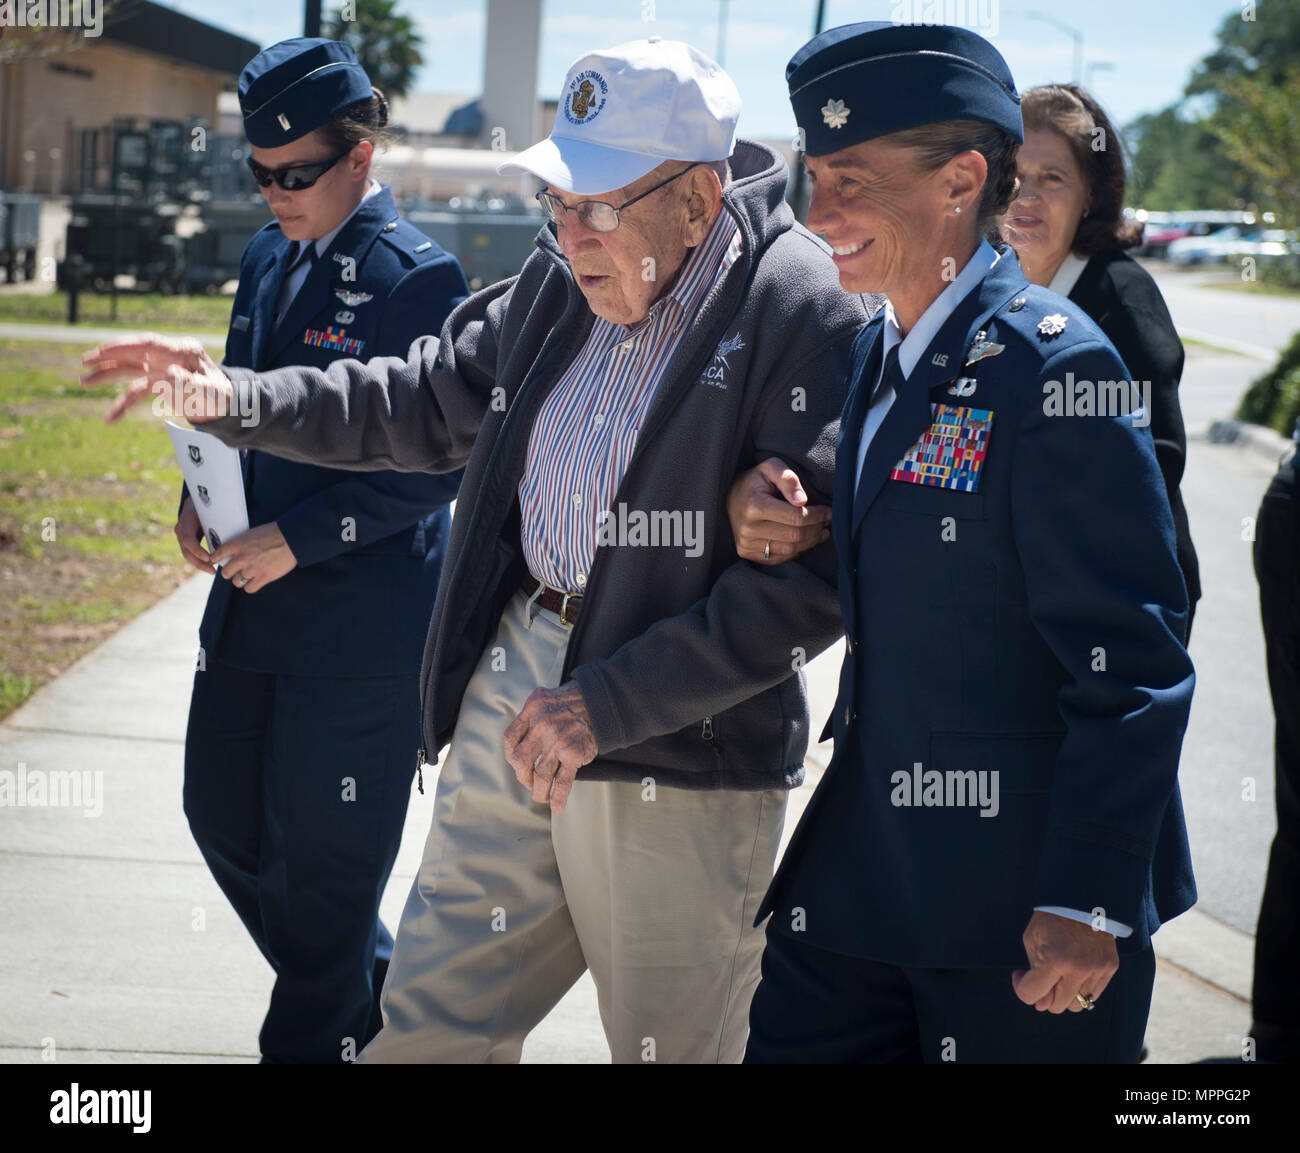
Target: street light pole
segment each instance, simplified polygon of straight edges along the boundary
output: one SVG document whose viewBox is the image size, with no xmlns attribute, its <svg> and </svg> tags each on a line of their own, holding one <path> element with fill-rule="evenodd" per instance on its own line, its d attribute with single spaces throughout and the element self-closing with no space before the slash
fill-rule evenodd
<svg viewBox="0 0 1300 1153">
<path fill-rule="evenodd" d="M 322 0 L 305 0 L 304 27 L 304 36 L 308 38 L 317 38 L 321 36 L 322 13 Z"/>
<path fill-rule="evenodd" d="M 1093 77 L 1096 72 L 1107 71 L 1112 71 L 1116 68 L 1113 62 L 1105 61 L 1089 61 L 1085 70 L 1086 81 L 1085 86 L 1090 92 L 1094 92 L 1094 82 Z"/>
<path fill-rule="evenodd" d="M 719 6 L 716 60 L 720 67 L 725 67 L 726 28 L 728 11 L 728 0 L 719 0 Z"/>
<path fill-rule="evenodd" d="M 1052 25 L 1065 32 L 1073 38 L 1074 44 L 1074 61 L 1072 82 L 1076 85 L 1083 85 L 1083 33 L 1072 26 L 1050 15 L 1035 10 L 1028 13 L 1029 17 Z"/>
<path fill-rule="evenodd" d="M 795 216 L 801 223 L 806 220 L 807 208 L 805 201 L 805 192 L 806 174 L 796 144 L 793 166 L 793 178 L 791 188 L 790 203 Z M 825 0 L 818 0 L 814 24 L 813 37 L 819 35 L 823 31 L 825 15 Z"/>
</svg>

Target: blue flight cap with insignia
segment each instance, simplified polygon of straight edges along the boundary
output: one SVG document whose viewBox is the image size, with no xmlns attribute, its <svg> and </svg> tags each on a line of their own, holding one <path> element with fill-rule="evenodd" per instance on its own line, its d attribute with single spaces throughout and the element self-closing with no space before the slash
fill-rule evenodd
<svg viewBox="0 0 1300 1153">
<path fill-rule="evenodd" d="M 818 157 L 888 134 L 946 120 L 973 119 L 990 123 L 1023 143 L 1020 98 L 1006 62 L 990 42 L 965 28 L 941 25 L 862 22 L 829 29 L 809 41 L 791 59 L 785 72 L 797 125 L 803 130 L 805 154 Z"/>
<path fill-rule="evenodd" d="M 372 96 L 371 83 L 349 43 L 320 38 L 292 38 L 270 46 L 253 58 L 240 74 L 238 92 L 247 140 L 256 147 L 273 148 L 296 140 L 331 120 L 337 113 Z"/>
</svg>

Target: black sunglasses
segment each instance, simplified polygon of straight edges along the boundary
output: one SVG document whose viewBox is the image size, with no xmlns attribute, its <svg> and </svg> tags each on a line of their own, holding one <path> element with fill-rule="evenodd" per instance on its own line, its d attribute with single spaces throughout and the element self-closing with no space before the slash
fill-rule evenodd
<svg viewBox="0 0 1300 1153">
<path fill-rule="evenodd" d="M 274 170 L 258 163 L 249 155 L 246 160 L 254 178 L 262 188 L 269 187 L 273 181 L 283 190 L 292 192 L 310 188 L 330 169 L 351 152 L 351 147 L 331 159 L 316 163 L 289 166 Z"/>
</svg>

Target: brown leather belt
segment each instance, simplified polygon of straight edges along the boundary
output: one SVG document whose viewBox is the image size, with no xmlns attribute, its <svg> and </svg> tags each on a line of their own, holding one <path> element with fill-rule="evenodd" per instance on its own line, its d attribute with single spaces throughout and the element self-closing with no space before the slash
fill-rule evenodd
<svg viewBox="0 0 1300 1153">
<path fill-rule="evenodd" d="M 535 603 L 559 616 L 564 625 L 571 627 L 575 624 L 578 618 L 583 598 L 582 594 L 570 594 L 548 586 L 534 578 L 531 573 L 525 572 L 521 587 L 531 599 L 540 588 L 540 594 L 535 597 Z"/>
</svg>

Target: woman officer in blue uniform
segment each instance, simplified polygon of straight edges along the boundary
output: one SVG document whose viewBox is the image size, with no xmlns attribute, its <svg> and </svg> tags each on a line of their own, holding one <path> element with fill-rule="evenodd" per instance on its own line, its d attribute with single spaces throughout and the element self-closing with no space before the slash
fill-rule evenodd
<svg viewBox="0 0 1300 1153">
<path fill-rule="evenodd" d="M 1196 899 L 1176 775 L 1194 676 L 1182 640 L 1188 600 L 1176 557 L 1173 521 L 1144 412 L 1123 384 L 1130 376 L 1112 344 L 1075 304 L 1027 281 L 1012 250 L 983 239 L 1013 197 L 1022 114 L 1007 64 L 987 41 L 961 28 L 870 23 L 830 29 L 793 57 L 786 74 L 814 188 L 808 226 L 827 237 L 845 290 L 886 292 L 890 303 L 856 341 L 839 440 L 832 517 L 847 646 L 833 718 L 834 756 L 788 848 L 759 915 L 771 914 L 759 988 L 752 1005 L 748 1061 L 1131 1062 L 1138 1058 L 1154 980 L 1150 934 Z M 773 560 L 759 500 L 744 509 L 729 500 L 742 557 Z"/>
<path fill-rule="evenodd" d="M 380 1025 L 378 1003 L 393 941 L 377 910 L 399 844 L 419 742 L 418 671 L 460 475 L 359 473 L 307 465 L 250 450 L 243 459 L 250 530 L 208 552 L 189 495 L 184 495 L 176 532 L 187 561 L 207 574 L 221 561 L 204 616 L 186 740 L 184 806 L 193 834 L 218 883 L 277 975 L 259 1041 L 265 1062 L 339 1062 L 358 1053 Z M 244 250 L 224 363 L 261 369 L 405 353 L 416 336 L 435 331 L 468 290 L 458 262 L 398 216 L 391 193 L 368 176 L 375 142 L 388 108 L 345 42 L 295 38 L 265 49 L 244 69 L 238 86 L 253 173 L 274 216 Z"/>
</svg>

